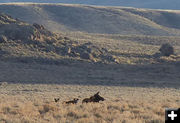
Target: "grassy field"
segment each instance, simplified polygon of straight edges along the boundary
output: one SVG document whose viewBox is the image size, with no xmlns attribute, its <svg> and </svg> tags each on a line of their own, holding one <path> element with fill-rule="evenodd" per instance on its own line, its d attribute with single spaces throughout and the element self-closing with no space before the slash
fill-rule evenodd
<svg viewBox="0 0 180 123">
<path fill-rule="evenodd" d="M 105 122 L 110 123 L 157 123 L 163 123 L 164 121 L 165 108 L 178 108 L 180 104 L 180 89 L 168 88 L 136 87 L 109 86 L 90 86 L 76 85 L 38 84 L 13 84 L 3 83 L 0 87 L 0 121 L 3 123 L 49 123 L 47 122 L 56 123 L 82 123 L 86 122 L 91 123 L 101 123 Z M 90 96 L 98 91 L 100 91 L 100 95 L 107 99 L 103 102 L 97 103 L 83 104 L 81 103 L 82 99 Z M 72 105 L 74 104 L 67 105 L 62 102 L 70 100 L 74 98 L 79 98 L 80 100 L 78 104 Z M 58 96 L 61 100 L 57 103 L 54 102 L 54 98 L 57 98 Z"/>
<path fill-rule="evenodd" d="M 49 123 L 47 122 L 56 123 L 82 123 L 86 122 L 91 123 L 155 123 L 164 123 L 165 108 L 178 108 L 180 105 L 180 85 L 179 80 L 180 80 L 178 72 L 179 70 L 179 64 L 175 65 L 174 64 L 144 65 L 140 66 L 132 65 L 115 65 L 84 63 L 74 63 L 67 65 L 48 65 L 20 63 L 0 62 L 1 66 L 0 79 L 1 77 L 0 94 L 0 122 L 5 123 Z M 100 91 L 100 95 L 106 99 L 105 101 L 98 103 L 81 104 L 82 99 L 89 97 L 98 91 Z M 79 98 L 80 100 L 77 105 L 68 105 L 64 104 L 64 101 L 72 100 L 74 98 Z M 60 102 L 56 103 L 54 102 L 54 98 L 60 98 Z"/>
</svg>

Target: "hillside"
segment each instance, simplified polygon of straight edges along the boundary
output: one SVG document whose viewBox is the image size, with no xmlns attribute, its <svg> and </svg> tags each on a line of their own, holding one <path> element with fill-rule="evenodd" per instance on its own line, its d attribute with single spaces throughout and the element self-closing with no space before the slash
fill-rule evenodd
<svg viewBox="0 0 180 123">
<path fill-rule="evenodd" d="M 95 5 L 116 6 L 125 6 L 132 7 L 143 8 L 160 9 L 180 9 L 180 7 L 178 6 L 180 3 L 180 1 L 178 0 L 147 0 L 110 0 L 112 1 L 106 0 L 7 0 L 1 0 L 1 2 L 6 2 L 4 3 L 11 2 L 28 2 L 45 3 L 62 3 L 79 4 L 84 4 Z"/>
<path fill-rule="evenodd" d="M 15 19 L 10 16 L 0 13 L 0 54 L 1 76 L 0 77 L 1 81 L 16 82 L 17 80 L 21 82 L 28 82 L 47 83 L 51 82 L 58 83 L 74 84 L 76 83 L 96 85 L 96 84 L 105 85 L 114 85 L 125 84 L 131 85 L 135 83 L 140 86 L 147 85 L 151 85 L 151 77 L 149 73 L 157 78 L 153 82 L 156 86 L 160 86 L 162 82 L 165 82 L 164 86 L 167 86 L 173 75 L 174 78 L 171 86 L 178 85 L 177 81 L 179 80 L 177 73 L 178 73 L 180 60 L 179 53 L 180 55 L 180 37 L 166 36 L 161 37 L 157 36 L 145 36 L 117 35 L 99 34 L 75 33 L 64 33 L 56 34 L 48 30 L 42 25 L 36 24 L 38 23 L 29 24 L 18 19 Z M 169 43 L 174 46 L 176 55 L 168 57 L 156 55 L 159 51 L 159 46 L 164 43 Z M 160 77 L 162 73 L 167 76 L 162 78 Z M 144 71 L 148 71 L 147 74 L 140 74 Z M 25 70 L 27 74 L 23 74 Z M 13 72 L 13 76 L 9 75 Z M 132 84 L 133 77 L 135 79 Z M 163 73 L 162 70 L 166 70 Z M 51 70 L 51 73 L 47 72 Z"/>
<path fill-rule="evenodd" d="M 32 25 L 21 21 L 17 19 L 13 19 L 12 17 L 5 14 L 0 13 L 0 56 L 1 60 L 13 61 L 27 63 L 32 63 L 34 62 L 48 64 L 59 64 L 70 61 L 82 60 L 96 62 L 115 62 L 115 58 L 107 51 L 107 49 L 95 46 L 93 43 L 89 42 L 85 43 L 81 43 L 81 44 L 76 41 L 72 40 L 67 37 L 63 37 L 62 35 L 58 35 L 54 33 L 49 31 L 41 25 L 35 23 L 33 24 Z"/>
<path fill-rule="evenodd" d="M 78 31 L 92 33 L 112 34 L 133 35 L 148 35 L 169 36 L 175 36 L 173 35 L 180 36 L 180 24 L 178 23 L 180 20 L 180 11 L 153 10 L 143 9 L 128 8 L 118 7 L 102 7 L 88 6 L 76 5 L 54 4 L 0 4 L 0 11 L 9 15 L 15 18 L 18 18 L 24 21 L 32 24 L 37 23 L 44 25 L 47 29 L 56 32 L 61 32 Z"/>
<path fill-rule="evenodd" d="M 1 29 L 0 33 L 1 45 L 1 59 L 29 63 L 36 62 L 41 63 L 56 64 L 67 63 L 70 61 L 86 61 L 107 63 L 140 64 L 158 63 L 162 61 L 169 61 L 178 60 L 178 57 L 174 57 L 170 59 L 162 58 L 164 57 L 155 58 L 154 55 L 159 52 L 159 47 L 164 43 L 171 43 L 175 48 L 175 52 L 179 55 L 180 37 L 172 35 L 179 35 L 179 23 L 177 23 L 178 17 L 173 21 L 176 22 L 176 28 L 170 21 L 158 21 L 161 16 L 157 17 L 155 16 L 158 11 L 150 10 L 144 10 L 131 8 L 114 8 L 86 6 L 72 5 L 27 4 L 2 4 L 0 8 L 5 13 L 9 13 L 10 16 L 4 14 L 0 14 L 0 19 Z M 111 19 L 114 17 L 126 21 L 115 23 L 116 19 Z M 110 33 L 114 32 L 116 34 L 96 34 L 99 33 Z M 146 28 L 144 26 L 149 24 L 148 22 L 152 23 Z M 55 29 L 58 33 L 52 33 Z M 78 30 L 82 30 L 85 32 L 78 32 Z M 115 29 L 120 25 L 119 30 Z M 95 16 L 98 20 L 94 20 Z M 154 19 L 154 21 L 150 21 L 150 19 Z M 31 22 L 31 24 L 25 23 L 27 22 Z M 169 22 L 169 26 L 165 24 Z M 113 23 L 111 24 L 107 24 L 105 23 Z M 105 18 L 104 21 L 101 19 Z M 104 15 L 104 17 L 100 16 Z M 92 33 L 85 33 L 90 32 Z"/>
<path fill-rule="evenodd" d="M 70 122 L 77 123 L 100 123 L 98 122 L 109 123 L 113 122 L 122 123 L 164 123 L 164 110 L 168 107 L 178 108 L 180 104 L 180 78 L 179 74 L 180 66 L 180 58 L 179 11 L 172 11 L 152 10 L 129 8 L 99 7 L 89 6 L 53 4 L 1 4 L 0 7 L 0 102 L 0 122 L 13 123 L 65 123 Z M 175 53 L 169 56 L 165 56 L 159 51 L 160 47 L 163 43 L 168 43 L 172 45 Z M 98 92 L 105 100 L 98 103 L 82 103 L 82 100 L 89 97 Z M 76 104 L 66 104 L 74 98 L 80 99 Z"/>
</svg>

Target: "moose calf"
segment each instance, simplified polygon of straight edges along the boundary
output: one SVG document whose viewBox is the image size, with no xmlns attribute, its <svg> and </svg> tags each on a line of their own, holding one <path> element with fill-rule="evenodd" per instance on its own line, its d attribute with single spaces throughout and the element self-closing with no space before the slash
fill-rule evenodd
<svg viewBox="0 0 180 123">
<path fill-rule="evenodd" d="M 57 102 L 61 99 L 58 98 L 54 98 L 54 101 Z"/>
<path fill-rule="evenodd" d="M 77 98 L 73 98 L 75 99 L 65 102 L 67 104 L 77 104 L 78 100 L 80 99 Z"/>
</svg>

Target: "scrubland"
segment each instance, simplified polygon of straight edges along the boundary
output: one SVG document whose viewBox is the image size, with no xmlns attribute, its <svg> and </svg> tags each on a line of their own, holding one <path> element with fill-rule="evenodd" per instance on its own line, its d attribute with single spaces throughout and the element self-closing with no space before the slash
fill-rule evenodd
<svg viewBox="0 0 180 123">
<path fill-rule="evenodd" d="M 42 123 L 50 122 L 53 123 L 75 123 L 73 122 L 82 123 L 86 122 L 91 123 L 97 122 L 118 123 L 158 123 L 163 123 L 164 121 L 165 108 L 178 108 L 180 104 L 180 89 L 168 88 L 136 87 L 105 86 L 62 85 L 52 84 L 54 85 L 44 84 L 9 84 L 4 82 L 0 87 L 0 121 L 6 123 L 37 123 L 35 122 Z M 98 91 L 100 91 L 100 95 L 107 99 L 103 102 L 97 103 L 82 104 L 81 102 L 83 98 L 88 97 L 92 95 Z M 78 98 L 81 100 L 76 104 L 72 104 L 68 105 L 63 103 L 65 101 L 70 100 L 73 98 Z M 54 102 L 54 98 L 56 98 L 59 97 L 60 101 L 56 103 Z"/>
<path fill-rule="evenodd" d="M 0 123 L 83 123 L 163 123 L 165 119 L 165 108 L 176 108 L 180 107 L 180 78 L 179 74 L 180 66 L 180 38 L 179 23 L 174 23 L 179 21 L 179 11 L 152 10 L 118 7 L 106 7 L 54 4 L 34 4 L 0 4 L 0 10 L 6 14 L 0 13 L 0 97 Z M 81 104 L 83 98 L 89 97 L 100 90 L 100 95 L 104 97 L 105 101 L 98 103 Z M 170 43 L 174 48 L 175 54 L 167 56 L 158 55 L 160 46 L 165 43 Z M 67 105 L 63 103 L 74 98 L 80 98 L 79 104 Z M 53 98 L 60 98 L 59 102 L 55 103 Z M 50 32 L 49 30 L 58 32 L 56 33 Z"/>
</svg>

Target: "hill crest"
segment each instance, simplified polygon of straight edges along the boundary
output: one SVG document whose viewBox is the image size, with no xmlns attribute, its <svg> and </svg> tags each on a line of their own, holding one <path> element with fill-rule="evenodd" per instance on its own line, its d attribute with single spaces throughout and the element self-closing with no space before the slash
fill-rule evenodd
<svg viewBox="0 0 180 123">
<path fill-rule="evenodd" d="M 110 0 L 112 1 L 106 0 L 75 0 L 7 0 L 1 0 L 2 3 L 19 2 L 27 2 L 44 3 L 58 3 L 75 4 L 80 4 L 93 5 L 110 6 L 125 6 L 130 7 L 143 8 L 160 9 L 171 9 L 175 10 L 176 9 L 180 9 L 180 7 L 178 6 L 180 3 L 180 1 L 178 0 L 147 0 Z"/>
<path fill-rule="evenodd" d="M 172 35 L 172 36 L 176 35 L 180 35 L 180 24 L 178 23 L 180 20 L 180 11 L 157 10 L 147 9 L 141 9 L 122 7 L 102 7 L 96 6 L 78 5 L 56 4 L 32 4 L 34 3 L 24 4 L 20 3 L 18 4 L 12 3 L 14 4 L 0 4 L 0 11 L 10 15 L 15 18 L 19 18 L 22 20 L 32 24 L 37 23 L 44 25 L 47 29 L 54 32 L 58 32 L 65 31 L 63 32 L 74 31 L 78 31 L 91 33 L 112 34 L 135 35 L 154 35 L 167 36 Z"/>
</svg>

